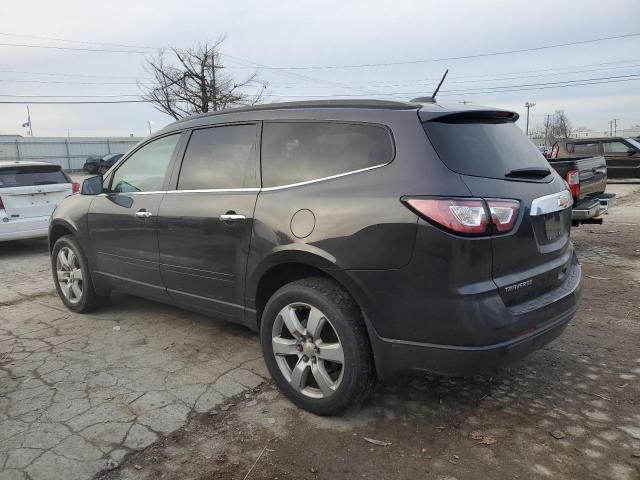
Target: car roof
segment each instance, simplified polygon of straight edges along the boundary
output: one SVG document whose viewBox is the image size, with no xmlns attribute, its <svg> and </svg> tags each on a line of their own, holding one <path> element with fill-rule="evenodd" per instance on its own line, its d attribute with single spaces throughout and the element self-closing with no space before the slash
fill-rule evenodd
<svg viewBox="0 0 640 480">
<path fill-rule="evenodd" d="M 49 162 L 35 161 L 24 161 L 20 160 L 14 161 L 8 161 L 0 160 L 0 168 L 6 167 L 27 166 L 60 166 Z"/>
<path fill-rule="evenodd" d="M 629 138 L 634 138 L 630 136 L 628 137 L 622 137 L 618 136 L 616 137 L 587 137 L 573 138 L 558 140 L 561 142 L 570 143 L 581 142 L 604 141 L 610 141 L 623 140 Z"/>
<path fill-rule="evenodd" d="M 421 119 L 425 121 L 452 114 L 462 114 L 474 112 L 481 112 L 487 114 L 501 113 L 514 121 L 519 117 L 517 113 L 490 107 L 464 104 L 441 104 L 433 102 L 422 103 L 372 99 L 331 99 L 329 100 L 316 100 L 274 103 L 228 109 L 189 116 L 168 125 L 156 133 L 161 134 L 186 128 L 218 123 L 231 122 L 256 121 L 268 119 L 273 120 L 279 117 L 278 112 L 282 112 L 282 119 L 302 119 L 305 112 L 309 112 L 308 119 L 336 119 L 335 114 L 339 113 L 340 117 L 351 117 L 365 120 L 362 114 L 368 110 L 377 112 L 376 116 L 382 112 L 414 111 L 418 113 Z"/>
</svg>

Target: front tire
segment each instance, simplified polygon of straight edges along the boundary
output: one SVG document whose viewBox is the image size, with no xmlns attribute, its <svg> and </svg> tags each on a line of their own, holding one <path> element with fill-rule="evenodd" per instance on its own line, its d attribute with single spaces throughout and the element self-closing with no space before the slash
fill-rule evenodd
<svg viewBox="0 0 640 480">
<path fill-rule="evenodd" d="M 352 407 L 358 407 L 371 391 L 375 378 L 371 351 L 361 311 L 351 297 L 331 279 L 314 277 L 293 282 L 279 289 L 269 300 L 262 315 L 261 332 L 262 349 L 267 367 L 273 379 L 284 394 L 297 406 L 318 415 L 337 415 Z"/>
<path fill-rule="evenodd" d="M 78 313 L 90 312 L 102 306 L 108 299 L 108 295 L 104 296 L 96 294 L 92 281 L 87 260 L 82 250 L 73 236 L 66 235 L 61 237 L 55 242 L 51 256 L 52 270 L 57 293 L 67 308 Z"/>
</svg>

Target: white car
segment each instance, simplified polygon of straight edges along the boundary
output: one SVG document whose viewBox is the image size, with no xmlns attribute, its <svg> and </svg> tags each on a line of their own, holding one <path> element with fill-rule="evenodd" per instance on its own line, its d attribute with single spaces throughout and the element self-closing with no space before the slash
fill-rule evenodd
<svg viewBox="0 0 640 480">
<path fill-rule="evenodd" d="M 60 166 L 45 162 L 27 161 L 0 161 L 0 242 L 4 241 L 42 237 L 46 237 L 48 233 L 48 227 L 51 214 L 60 201 L 70 195 L 79 191 L 79 184 L 72 181 Z"/>
</svg>

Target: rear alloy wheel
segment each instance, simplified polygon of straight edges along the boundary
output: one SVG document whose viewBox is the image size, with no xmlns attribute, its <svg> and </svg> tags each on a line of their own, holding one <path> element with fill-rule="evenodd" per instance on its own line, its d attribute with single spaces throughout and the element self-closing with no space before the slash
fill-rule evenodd
<svg viewBox="0 0 640 480">
<path fill-rule="evenodd" d="M 305 303 L 293 303 L 284 307 L 277 316 L 272 329 L 272 342 L 274 355 L 279 368 L 284 377 L 297 392 L 311 398 L 326 398 L 335 393 L 342 380 L 344 369 L 344 354 L 342 344 L 330 320 L 317 308 Z"/>
<path fill-rule="evenodd" d="M 373 360 L 366 330 L 360 309 L 350 296 L 333 281 L 327 278 L 314 277 L 292 282 L 279 289 L 269 300 L 262 315 L 261 336 L 264 358 L 271 375 L 284 394 L 299 407 L 319 415 L 333 415 L 341 413 L 351 407 L 357 407 L 366 398 L 374 383 Z"/>
<path fill-rule="evenodd" d="M 59 296 L 67 308 L 75 312 L 88 312 L 102 306 L 108 299 L 108 295 L 98 295 L 94 289 L 87 261 L 75 238 L 69 234 L 58 238 L 53 247 L 51 261 L 55 286 Z"/>
</svg>

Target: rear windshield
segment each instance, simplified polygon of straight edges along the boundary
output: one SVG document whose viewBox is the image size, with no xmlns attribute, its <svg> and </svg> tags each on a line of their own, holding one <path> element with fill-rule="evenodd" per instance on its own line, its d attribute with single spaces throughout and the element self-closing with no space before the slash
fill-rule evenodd
<svg viewBox="0 0 640 480">
<path fill-rule="evenodd" d="M 430 121 L 423 124 L 426 133 L 441 160 L 452 170 L 460 174 L 494 178 L 504 178 L 510 172 L 520 169 L 539 168 L 551 170 L 548 163 L 540 152 L 514 122 L 482 118 L 463 117 Z"/>
<path fill-rule="evenodd" d="M 5 188 L 29 186 L 70 183 L 59 166 L 51 165 L 53 166 L 25 166 L 6 168 L 0 168 L 0 188 Z"/>
</svg>

